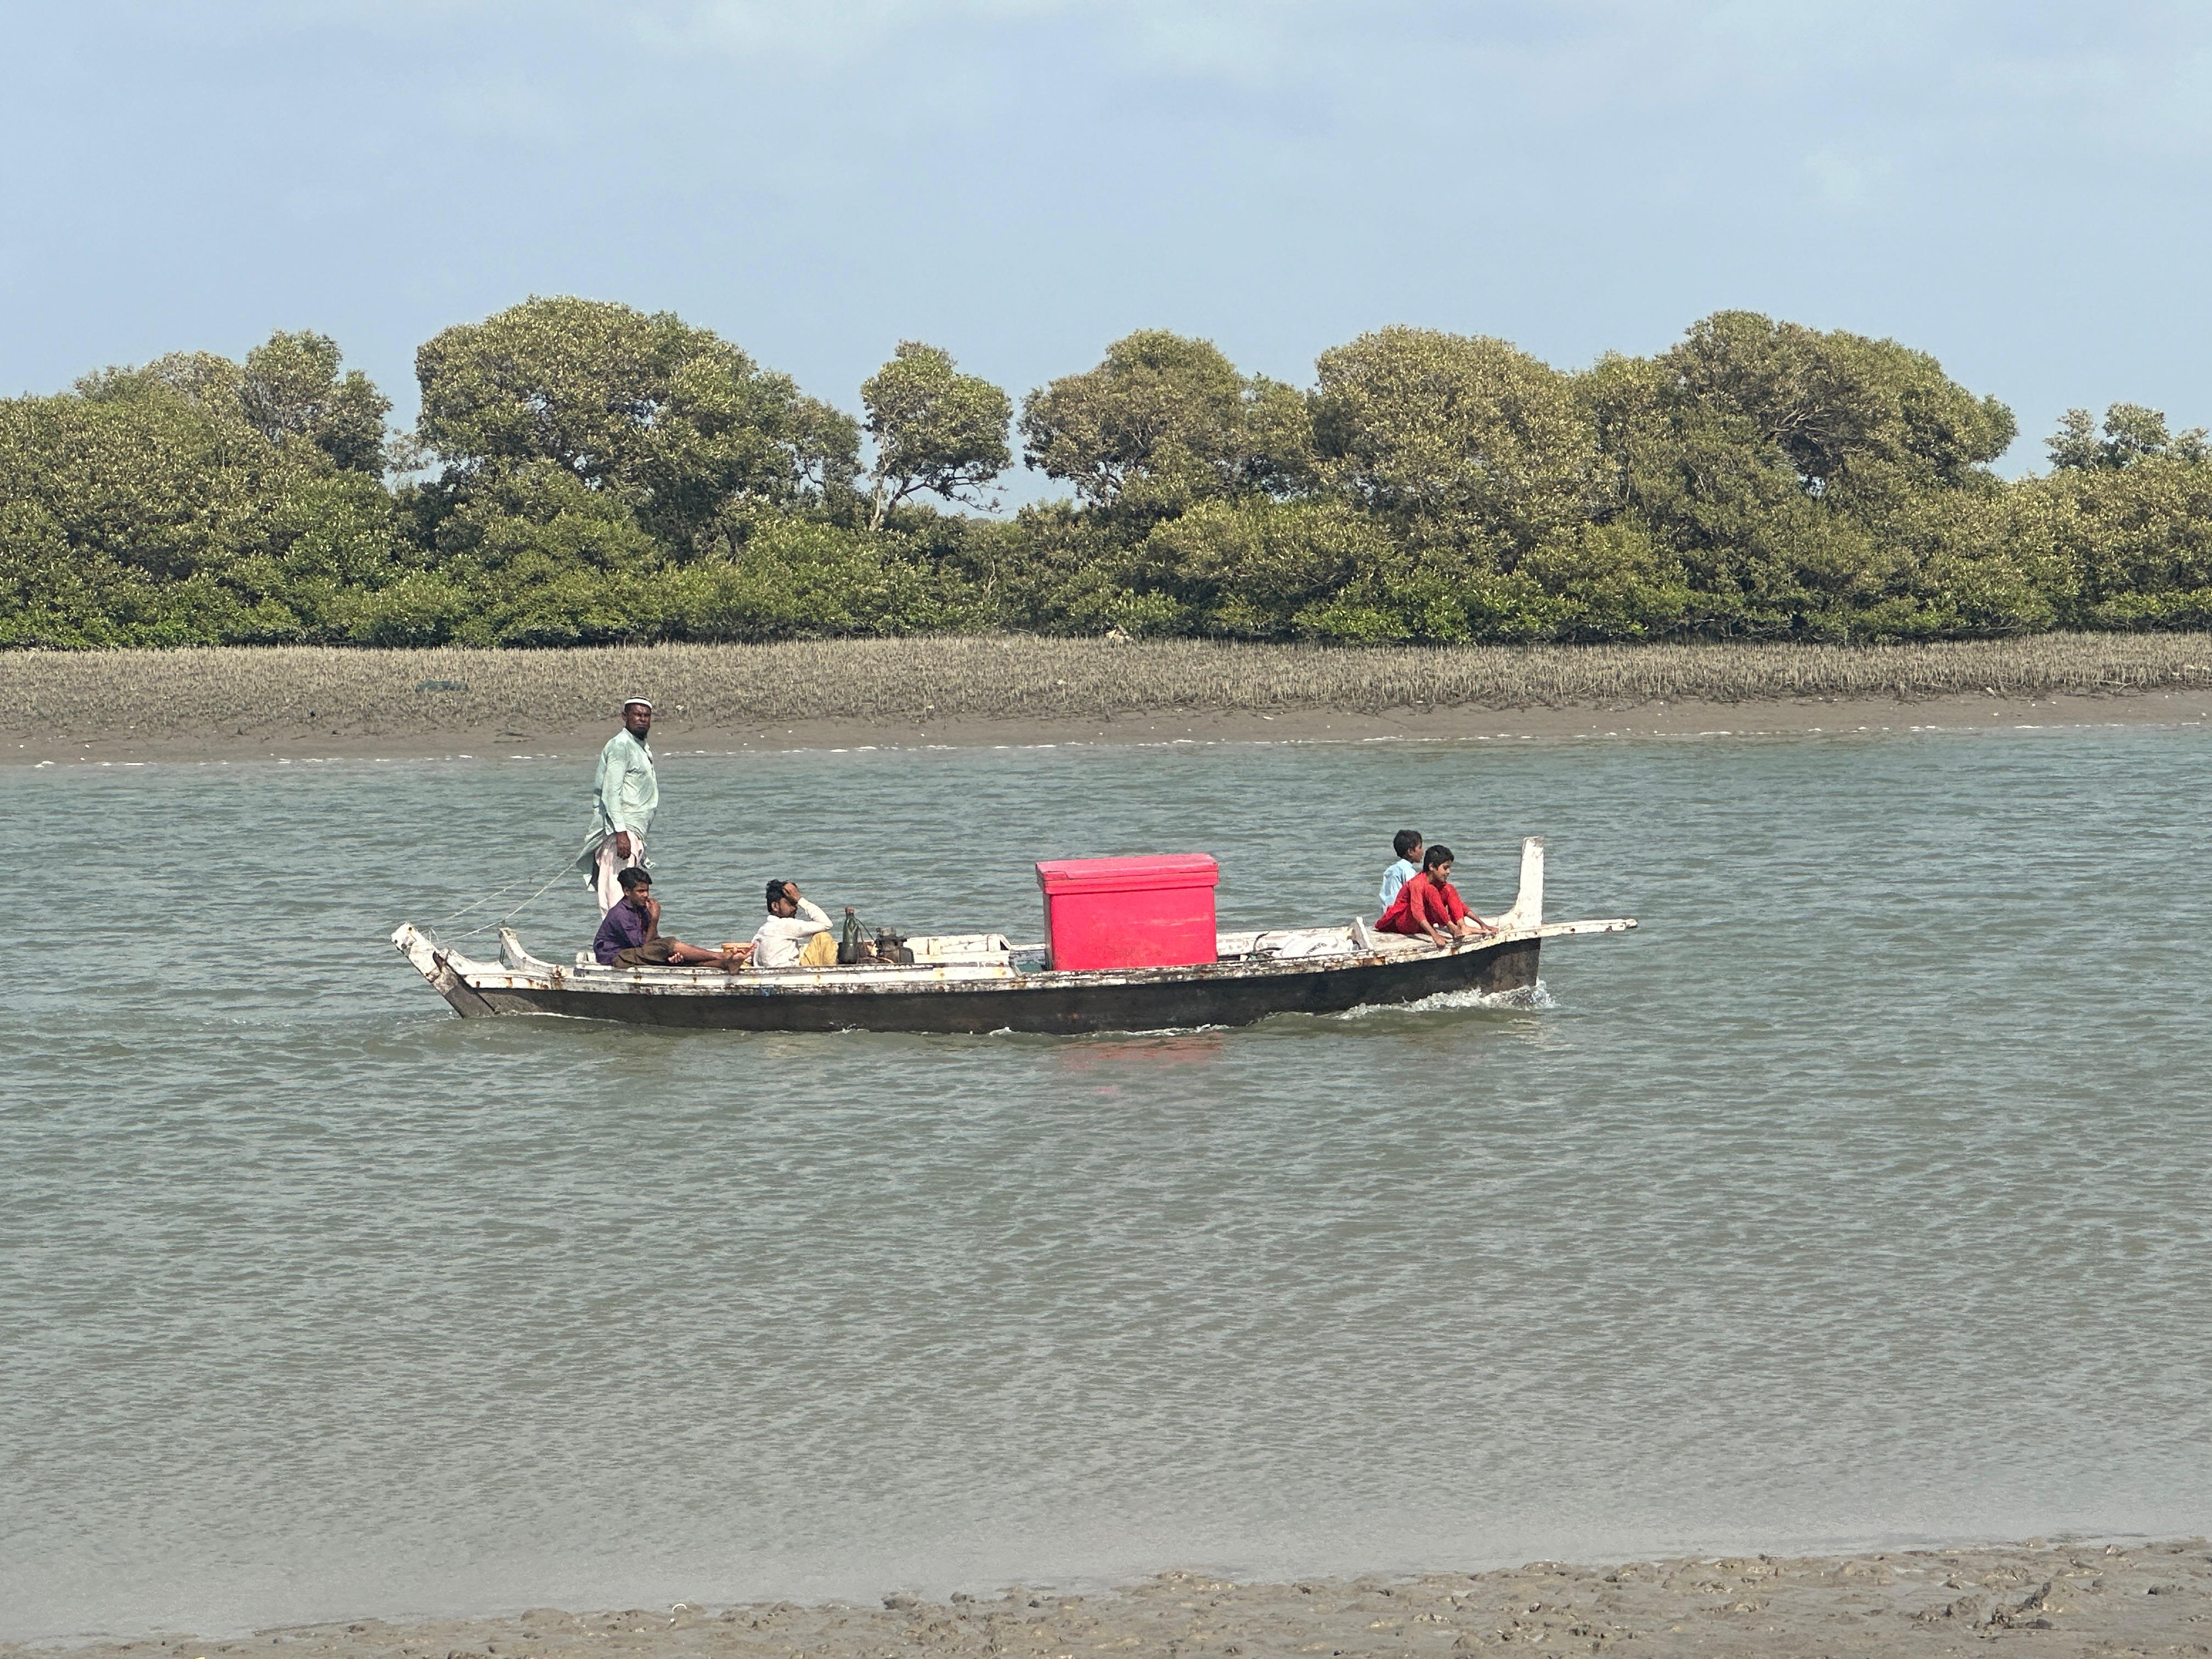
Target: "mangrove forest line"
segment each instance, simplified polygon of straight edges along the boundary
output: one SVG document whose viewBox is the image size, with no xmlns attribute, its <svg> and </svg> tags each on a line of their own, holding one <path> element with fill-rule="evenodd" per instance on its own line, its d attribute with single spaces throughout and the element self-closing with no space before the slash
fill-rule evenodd
<svg viewBox="0 0 2212 1659">
<path fill-rule="evenodd" d="M 1703 319 L 1666 353 L 1562 373 L 1498 339 L 1389 326 L 1322 353 L 1305 387 L 1243 374 L 1209 342 L 1148 330 L 1113 343 L 1101 362 L 1014 399 L 935 346 L 908 342 L 859 389 L 858 415 L 811 396 L 712 331 L 612 303 L 556 296 L 441 331 L 416 353 L 422 415 L 411 433 L 389 427 L 390 400 L 320 334 L 278 332 L 239 362 L 199 352 L 88 374 L 66 393 L 0 400 L 0 646 L 67 648 L 251 643 L 521 646 L 1022 631 L 1365 643 L 1692 639 L 1896 641 L 2212 625 L 2212 448 L 2136 404 L 2072 412 L 2048 441 L 2049 470 L 2010 482 L 1990 470 L 2018 435 L 2010 410 L 1949 380 L 1934 357 L 1893 343 L 1729 311 Z M 994 518 L 994 486 L 1018 463 L 1063 485 L 1065 497 Z"/>
</svg>

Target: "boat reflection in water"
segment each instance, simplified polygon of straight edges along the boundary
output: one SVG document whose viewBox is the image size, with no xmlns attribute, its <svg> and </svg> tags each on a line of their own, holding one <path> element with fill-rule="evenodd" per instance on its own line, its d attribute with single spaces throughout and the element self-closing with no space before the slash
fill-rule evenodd
<svg viewBox="0 0 2212 1659">
<path fill-rule="evenodd" d="M 1633 919 L 1543 923 L 1543 842 L 1524 840 L 1518 896 L 1493 933 L 1440 949 L 1425 939 L 1373 933 L 1358 919 L 1346 926 L 1215 933 L 1213 960 L 1163 967 L 1056 968 L 1046 945 L 1018 945 L 994 933 L 908 938 L 913 963 L 863 962 L 841 966 L 727 970 L 704 968 L 601 966 L 586 952 L 565 965 L 532 957 L 510 930 L 501 929 L 498 962 L 475 961 L 407 923 L 392 935 L 394 945 L 462 1017 L 543 1014 L 667 1026 L 771 1031 L 878 1030 L 930 1032 L 1075 1034 L 1245 1025 L 1277 1013 L 1325 1014 L 1468 991 L 1492 994 L 1534 988 L 1544 940 L 1634 929 Z"/>
</svg>

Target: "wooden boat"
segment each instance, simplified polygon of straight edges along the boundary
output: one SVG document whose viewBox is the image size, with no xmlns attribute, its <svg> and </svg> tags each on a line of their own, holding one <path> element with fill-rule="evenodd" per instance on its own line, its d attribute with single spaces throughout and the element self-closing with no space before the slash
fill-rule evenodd
<svg viewBox="0 0 2212 1659">
<path fill-rule="evenodd" d="M 564 965 L 531 956 L 509 929 L 501 928 L 498 962 L 475 961 L 407 923 L 396 929 L 392 942 L 461 1017 L 546 1014 L 665 1026 L 773 1031 L 871 1030 L 1071 1034 L 1244 1025 L 1278 1013 L 1335 1014 L 1358 1006 L 1401 1005 L 1449 993 L 1500 994 L 1534 988 L 1545 940 L 1634 929 L 1632 918 L 1546 924 L 1542 920 L 1544 843 L 1524 840 L 1518 896 L 1495 933 L 1440 950 L 1425 939 L 1370 932 L 1365 924 L 1218 934 L 1216 962 L 1183 967 L 1054 971 L 1043 951 L 988 934 L 909 938 L 914 963 L 729 970 L 701 968 L 600 966 L 586 952 Z"/>
</svg>

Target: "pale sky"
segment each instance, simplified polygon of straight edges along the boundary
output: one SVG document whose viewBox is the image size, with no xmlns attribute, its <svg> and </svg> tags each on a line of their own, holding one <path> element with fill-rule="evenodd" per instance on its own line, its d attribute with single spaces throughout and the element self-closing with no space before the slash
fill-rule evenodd
<svg viewBox="0 0 2212 1659">
<path fill-rule="evenodd" d="M 539 293 L 574 293 L 681 313 L 843 407 L 902 337 L 930 340 L 1019 396 L 1140 325 L 1212 337 L 1240 366 L 1304 385 L 1319 350 L 1389 322 L 1501 336 L 1563 368 L 1665 348 L 1694 319 L 1726 307 L 1901 339 L 2014 407 L 2024 431 L 2004 470 L 2042 465 L 2041 441 L 2069 405 L 2148 402 L 2184 426 L 2212 422 L 2212 334 L 2204 294 L 2212 238 L 2212 5 L 1989 0 L 1823 3 L 1225 0 L 14 0 L 0 15 L 0 394 L 58 389 L 90 368 L 197 347 L 238 356 L 276 327 L 324 330 L 412 416 L 412 349 L 434 331 Z"/>
</svg>

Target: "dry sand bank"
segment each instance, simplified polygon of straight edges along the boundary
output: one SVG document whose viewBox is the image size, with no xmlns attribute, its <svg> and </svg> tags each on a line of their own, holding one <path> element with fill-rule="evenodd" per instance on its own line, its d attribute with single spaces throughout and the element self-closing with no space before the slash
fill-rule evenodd
<svg viewBox="0 0 2212 1659">
<path fill-rule="evenodd" d="M 653 696 L 663 751 L 945 744 L 1677 736 L 1972 726 L 2201 722 L 2212 718 L 2212 635 L 2079 635 L 1921 647 L 1695 646 L 1340 649 L 1013 637 L 520 652 L 279 649 L 0 654 L 0 758 L 19 763 L 562 753 L 597 747 L 624 695 Z"/>
<path fill-rule="evenodd" d="M 2148 1656 L 2212 1653 L 2212 1551 L 2202 1539 L 2151 1544 L 2042 1544 L 1797 1559 L 1697 1557 L 1593 1568 L 1546 1563 L 1495 1571 L 1259 1584 L 1173 1571 L 1104 1595 L 1021 1590 L 944 1602 L 893 1594 L 879 1606 L 757 1604 L 720 1609 L 692 1605 L 577 1615 L 541 1607 L 514 1617 L 397 1623 L 373 1620 L 286 1629 L 219 1643 L 173 1635 L 67 1649 L 73 1659 L 195 1659 L 276 1652 L 302 1659 L 457 1659 L 477 1653 L 533 1659 L 708 1659 L 759 1656 L 860 1659 L 903 1654 L 1198 1656 L 1447 1654 L 1498 1649 L 1650 1656 L 1965 1655 L 1994 1642 L 2034 1655 Z M 0 1659 L 64 1650 L 0 1645 Z"/>
</svg>

